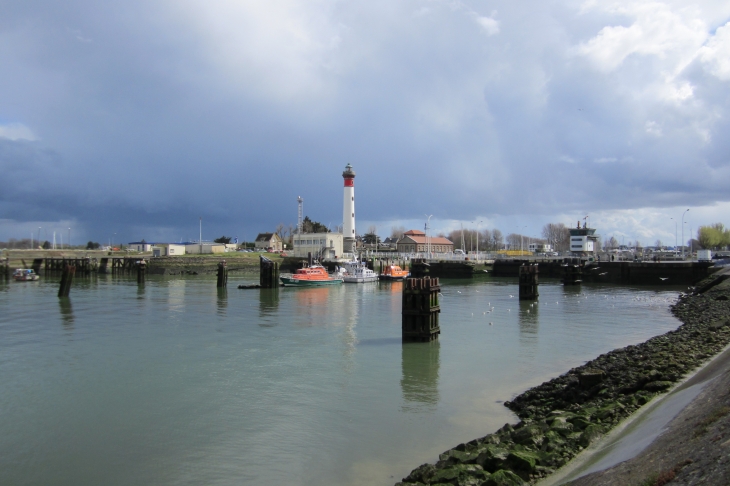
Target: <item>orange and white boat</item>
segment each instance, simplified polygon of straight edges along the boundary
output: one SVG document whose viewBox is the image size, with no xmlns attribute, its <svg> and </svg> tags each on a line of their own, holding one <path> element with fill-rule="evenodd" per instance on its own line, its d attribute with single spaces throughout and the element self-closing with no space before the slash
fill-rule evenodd
<svg viewBox="0 0 730 486">
<path fill-rule="evenodd" d="M 379 274 L 379 279 L 384 280 L 402 280 L 408 277 L 409 273 L 407 270 L 403 270 L 400 266 L 396 265 L 389 265 L 384 268 L 383 273 Z"/>
<path fill-rule="evenodd" d="M 279 277 L 284 286 L 314 286 L 335 285 L 343 283 L 343 279 L 334 277 L 328 274 L 326 269 L 321 265 L 316 264 L 300 269 L 299 269 L 293 274 L 283 275 Z"/>
</svg>

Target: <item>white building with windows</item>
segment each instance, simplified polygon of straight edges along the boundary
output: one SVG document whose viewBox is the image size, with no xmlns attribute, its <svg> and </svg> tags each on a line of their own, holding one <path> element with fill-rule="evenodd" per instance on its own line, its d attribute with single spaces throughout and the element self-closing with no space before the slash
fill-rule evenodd
<svg viewBox="0 0 730 486">
<path fill-rule="evenodd" d="M 598 242 L 598 236 L 594 234 L 596 230 L 592 228 L 588 228 L 586 224 L 581 228 L 579 221 L 577 227 L 570 229 L 570 251 L 573 253 L 579 253 L 583 254 L 592 253 L 598 250 L 599 247 Z"/>
<path fill-rule="evenodd" d="M 310 252 L 314 257 L 322 260 L 340 258 L 343 254 L 343 235 L 340 233 L 303 233 L 292 235 L 293 251 L 293 256 L 298 257 L 307 257 Z"/>
<path fill-rule="evenodd" d="M 529 251 L 535 253 L 549 253 L 553 251 L 552 247 L 550 244 L 544 243 L 529 243 L 528 248 Z"/>
</svg>

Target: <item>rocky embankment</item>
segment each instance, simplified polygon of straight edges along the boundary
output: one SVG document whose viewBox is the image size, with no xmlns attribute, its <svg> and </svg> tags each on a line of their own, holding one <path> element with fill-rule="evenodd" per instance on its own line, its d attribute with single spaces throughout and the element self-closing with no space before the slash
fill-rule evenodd
<svg viewBox="0 0 730 486">
<path fill-rule="evenodd" d="M 682 295 L 671 309 L 682 324 L 678 329 L 653 338 L 641 344 L 611 351 L 580 367 L 572 369 L 563 375 L 529 390 L 505 404 L 522 420 L 515 425 L 506 424 L 496 432 L 460 445 L 441 454 L 436 464 L 424 464 L 415 469 L 397 485 L 454 485 L 513 486 L 533 483 L 550 474 L 658 394 L 663 392 L 724 348 L 730 341 L 730 281 L 719 277 L 711 278 L 697 286 L 697 292 Z"/>
</svg>

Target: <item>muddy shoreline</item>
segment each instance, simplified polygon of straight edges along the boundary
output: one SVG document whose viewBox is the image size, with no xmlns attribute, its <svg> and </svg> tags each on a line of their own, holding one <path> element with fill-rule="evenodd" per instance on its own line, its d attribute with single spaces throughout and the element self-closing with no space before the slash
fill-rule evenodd
<svg viewBox="0 0 730 486">
<path fill-rule="evenodd" d="M 505 403 L 521 420 L 516 424 L 506 424 L 496 432 L 457 446 L 440 454 L 437 464 L 424 464 L 415 469 L 396 486 L 432 484 L 504 486 L 532 484 L 551 474 L 657 395 L 663 393 L 688 374 L 722 351 L 730 342 L 730 281 L 718 276 L 712 276 L 697 285 L 695 292 L 681 295 L 671 310 L 682 323 L 677 329 L 635 345 L 608 352 L 585 364 L 529 390 Z"/>
</svg>

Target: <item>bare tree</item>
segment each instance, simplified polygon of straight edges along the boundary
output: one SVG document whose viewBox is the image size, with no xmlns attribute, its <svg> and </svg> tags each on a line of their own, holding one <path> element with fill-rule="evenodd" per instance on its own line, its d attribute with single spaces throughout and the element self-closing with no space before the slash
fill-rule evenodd
<svg viewBox="0 0 730 486">
<path fill-rule="evenodd" d="M 391 228 L 391 238 L 398 239 L 399 239 L 403 238 L 403 236 L 406 230 L 404 226 L 395 226 Z"/>
<path fill-rule="evenodd" d="M 514 233 L 510 233 L 506 238 L 506 242 L 507 244 L 512 250 L 519 249 L 522 239 L 521 235 Z"/>
<path fill-rule="evenodd" d="M 375 225 L 371 225 L 368 227 L 367 234 L 377 234 L 377 226 Z"/>
<path fill-rule="evenodd" d="M 490 243 L 490 249 L 494 251 L 503 249 L 504 241 L 503 236 L 500 230 L 494 229 L 492 232 Z"/>
<path fill-rule="evenodd" d="M 570 235 L 569 229 L 562 223 L 547 223 L 542 230 L 542 237 L 557 251 L 566 251 L 569 249 Z"/>
<path fill-rule="evenodd" d="M 606 240 L 603 246 L 604 250 L 614 249 L 618 249 L 619 244 L 617 240 L 614 236 L 612 236 L 607 240 Z"/>
</svg>

